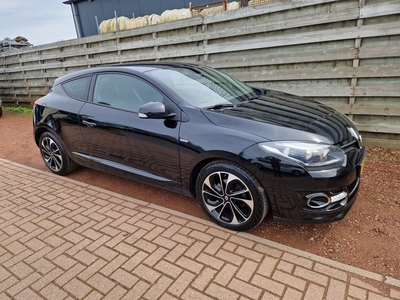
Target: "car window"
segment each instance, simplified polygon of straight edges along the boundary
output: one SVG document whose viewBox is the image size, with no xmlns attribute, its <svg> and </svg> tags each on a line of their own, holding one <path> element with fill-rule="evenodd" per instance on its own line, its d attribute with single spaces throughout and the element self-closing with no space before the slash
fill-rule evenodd
<svg viewBox="0 0 400 300">
<path fill-rule="evenodd" d="M 155 88 L 141 79 L 125 74 L 108 73 L 106 74 L 99 74 L 97 77 L 94 89 L 93 102 L 121 109 L 137 112 L 140 106 L 148 102 L 163 102 L 163 95 Z"/>
<path fill-rule="evenodd" d="M 80 78 L 72 80 L 62 84 L 63 88 L 67 94 L 71 97 L 82 100 L 86 100 L 87 98 L 87 92 L 91 77 L 82 77 L 84 78 Z"/>
</svg>

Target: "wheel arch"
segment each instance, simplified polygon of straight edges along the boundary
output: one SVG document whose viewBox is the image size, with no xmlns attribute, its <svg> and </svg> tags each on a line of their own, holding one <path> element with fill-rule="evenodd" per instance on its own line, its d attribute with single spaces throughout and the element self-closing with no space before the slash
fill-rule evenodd
<svg viewBox="0 0 400 300">
<path fill-rule="evenodd" d="M 203 153 L 201 159 L 196 163 L 192 169 L 189 180 L 189 188 L 191 195 L 195 197 L 196 195 L 195 187 L 197 178 L 202 169 L 208 164 L 214 161 L 221 161 L 232 162 L 237 164 L 245 169 L 249 172 L 261 183 L 257 175 L 259 171 L 253 164 L 244 159 L 240 156 L 236 154 L 224 151 L 215 151 L 207 153 Z M 263 192 L 266 193 L 266 191 Z"/>
</svg>

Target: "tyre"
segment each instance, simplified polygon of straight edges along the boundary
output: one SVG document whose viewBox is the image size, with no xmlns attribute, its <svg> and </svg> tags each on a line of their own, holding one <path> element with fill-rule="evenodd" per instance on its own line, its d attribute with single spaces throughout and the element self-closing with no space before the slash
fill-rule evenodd
<svg viewBox="0 0 400 300">
<path fill-rule="evenodd" d="M 1 105 L 0 108 L 0 118 L 2 115 L 3 111 Z"/>
<path fill-rule="evenodd" d="M 268 201 L 263 188 L 256 179 L 256 178 L 243 168 L 234 163 L 226 161 L 214 161 L 205 166 L 200 172 L 196 181 L 196 195 L 201 207 L 211 220 L 221 226 L 232 230 L 243 231 L 256 227 L 265 217 L 269 209 Z"/>
<path fill-rule="evenodd" d="M 43 159 L 46 165 L 50 170 L 52 172 L 59 175 L 66 175 L 72 172 L 77 169 L 77 164 L 73 162 L 67 154 L 64 148 L 57 138 L 51 132 L 46 132 L 41 135 L 39 142 L 40 151 Z"/>
</svg>

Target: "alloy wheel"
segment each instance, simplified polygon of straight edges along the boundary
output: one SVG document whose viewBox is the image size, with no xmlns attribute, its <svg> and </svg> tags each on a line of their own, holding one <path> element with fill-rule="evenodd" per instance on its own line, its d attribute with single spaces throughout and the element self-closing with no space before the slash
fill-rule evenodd
<svg viewBox="0 0 400 300">
<path fill-rule="evenodd" d="M 41 149 L 43 158 L 46 164 L 52 171 L 56 173 L 60 171 L 63 165 L 63 161 L 60 149 L 54 140 L 48 137 L 44 137 L 41 142 Z"/>
<path fill-rule="evenodd" d="M 238 225 L 247 222 L 253 214 L 254 208 L 254 203 L 253 196 L 247 185 L 238 177 L 228 172 L 214 172 L 207 176 L 203 182 L 202 189 L 202 194 L 205 206 L 212 216 L 219 221 L 231 225 Z"/>
</svg>

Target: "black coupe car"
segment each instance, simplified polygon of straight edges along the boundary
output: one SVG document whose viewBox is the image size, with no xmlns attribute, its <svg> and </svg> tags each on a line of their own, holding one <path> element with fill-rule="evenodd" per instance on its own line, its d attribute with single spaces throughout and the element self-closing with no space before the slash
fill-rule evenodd
<svg viewBox="0 0 400 300">
<path fill-rule="evenodd" d="M 248 230 L 256 226 L 269 214 L 274 218 L 302 222 L 324 222 L 342 219 L 353 205 L 358 191 L 365 149 L 361 144 L 361 137 L 352 121 L 333 109 L 311 100 L 281 92 L 248 86 L 242 82 L 210 67 L 180 63 L 145 63 L 141 64 L 106 66 L 79 71 L 58 78 L 49 93 L 34 103 L 34 137 L 46 165 L 54 174 L 65 175 L 75 170 L 79 165 L 122 176 L 197 197 L 202 209 L 217 224 L 233 230 Z"/>
</svg>

